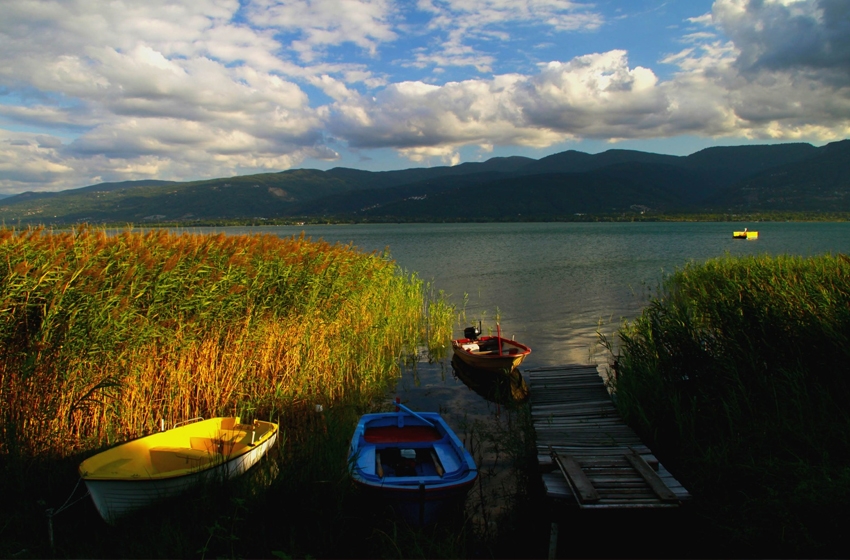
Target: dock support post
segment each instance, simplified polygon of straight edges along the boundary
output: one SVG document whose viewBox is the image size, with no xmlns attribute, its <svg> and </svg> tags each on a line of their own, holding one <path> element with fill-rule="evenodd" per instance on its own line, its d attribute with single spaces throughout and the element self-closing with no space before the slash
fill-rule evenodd
<svg viewBox="0 0 850 560">
<path fill-rule="evenodd" d="M 555 521 L 551 523 L 548 557 L 551 560 L 556 558 L 558 538 L 558 525 Z"/>
</svg>

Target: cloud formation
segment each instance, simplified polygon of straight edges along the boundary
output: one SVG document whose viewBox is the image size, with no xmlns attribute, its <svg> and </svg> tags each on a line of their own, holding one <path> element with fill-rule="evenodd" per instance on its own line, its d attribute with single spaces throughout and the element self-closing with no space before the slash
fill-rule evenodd
<svg viewBox="0 0 850 560">
<path fill-rule="evenodd" d="M 717 0 L 690 16 L 654 65 L 630 63 L 630 53 L 622 47 L 582 51 L 580 37 L 601 37 L 614 16 L 592 4 L 565 0 L 420 0 L 416 3 L 386 0 L 205 0 L 90 3 L 85 0 L 5 0 L 0 29 L 0 193 L 71 188 L 106 181 L 152 178 L 182 180 L 285 169 L 311 161 L 336 161 L 351 153 L 362 156 L 388 148 L 414 163 L 458 163 L 461 149 L 469 145 L 486 154 L 498 147 L 546 148 L 577 139 L 623 140 L 674 137 L 681 135 L 821 142 L 850 137 L 850 4 L 845 0 Z M 574 45 L 547 58 L 539 45 Z"/>
<path fill-rule="evenodd" d="M 349 43 L 365 50 L 371 55 L 376 55 L 379 43 L 395 40 L 397 35 L 390 22 L 395 11 L 393 3 L 389 0 L 308 0 L 297 2 L 274 0 L 256 0 L 247 5 L 250 23 L 265 28 L 277 29 L 296 36 L 288 45 L 303 60 L 309 62 L 321 55 L 324 48 Z"/>
<path fill-rule="evenodd" d="M 850 9 L 844 0 L 820 0 L 816 2 L 799 0 L 765 1 L 724 0 L 716 2 L 713 12 L 718 26 L 734 43 L 740 53 L 735 64 L 741 71 L 750 74 L 762 71 L 813 71 L 824 70 L 844 75 L 845 80 L 850 78 Z"/>
</svg>

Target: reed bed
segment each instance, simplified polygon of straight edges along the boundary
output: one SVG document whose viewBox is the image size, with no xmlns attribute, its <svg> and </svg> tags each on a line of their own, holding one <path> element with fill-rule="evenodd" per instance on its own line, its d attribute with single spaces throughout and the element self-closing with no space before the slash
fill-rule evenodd
<svg viewBox="0 0 850 560">
<path fill-rule="evenodd" d="M 695 554 L 743 556 L 830 556 L 849 519 L 845 506 L 850 495 L 850 422 L 847 405 L 850 394 L 850 259 L 840 254 L 815 257 L 769 256 L 715 259 L 702 264 L 690 264 L 670 275 L 636 321 L 622 325 L 615 340 L 604 341 L 617 358 L 613 388 L 620 411 L 694 495 L 695 523 L 701 526 L 707 548 Z"/>
<path fill-rule="evenodd" d="M 372 393 L 397 376 L 399 357 L 413 352 L 426 334 L 423 319 L 432 305 L 438 315 L 444 302 L 423 303 L 424 284 L 413 275 L 402 275 L 387 255 L 359 253 L 354 247 L 266 235 L 240 236 L 181 234 L 158 230 L 142 234 L 127 230 L 113 235 L 102 229 L 82 227 L 61 234 L 38 228 L 24 230 L 0 229 L 0 399 L 3 403 L 0 456 L 64 457 L 153 431 L 191 417 L 230 414 L 277 416 L 293 403 L 331 404 L 357 393 Z"/>
</svg>

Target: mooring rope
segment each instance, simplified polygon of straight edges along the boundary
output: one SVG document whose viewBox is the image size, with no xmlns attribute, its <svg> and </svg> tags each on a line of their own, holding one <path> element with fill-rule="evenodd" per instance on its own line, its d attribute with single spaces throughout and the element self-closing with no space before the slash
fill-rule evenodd
<svg viewBox="0 0 850 560">
<path fill-rule="evenodd" d="M 77 491 L 77 489 L 83 480 L 80 476 L 72 492 L 68 497 L 63 505 L 58 508 L 48 508 L 45 513 L 46 513 L 48 524 L 48 533 L 51 551 L 55 553 L 53 525 L 53 518 L 58 514 L 74 505 L 89 495 L 89 491 L 79 498 L 71 502 L 71 499 Z"/>
<path fill-rule="evenodd" d="M 69 502 L 76 492 L 80 484 L 84 480 L 80 477 L 77 482 L 73 490 L 66 500 L 64 504 L 58 508 L 54 509 L 53 508 L 49 509 L 50 515 L 54 516 L 69 508 L 89 495 L 88 491 L 82 496 L 76 500 L 70 503 Z"/>
</svg>

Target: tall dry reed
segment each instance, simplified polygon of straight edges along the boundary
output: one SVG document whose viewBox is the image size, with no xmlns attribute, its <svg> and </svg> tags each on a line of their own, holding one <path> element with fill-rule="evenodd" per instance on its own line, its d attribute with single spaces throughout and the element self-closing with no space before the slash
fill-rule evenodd
<svg viewBox="0 0 850 560">
<path fill-rule="evenodd" d="M 430 306 L 423 303 L 424 286 L 414 275 L 402 274 L 388 255 L 360 253 L 354 247 L 266 235 L 233 236 L 124 231 L 110 236 L 105 230 L 82 227 L 66 232 L 0 229 L 0 400 L 3 404 L 0 455 L 24 457 L 64 456 L 154 431 L 162 420 L 168 425 L 192 417 L 238 413 L 273 417 L 293 403 L 335 403 L 349 394 L 374 392 L 398 374 L 398 359 L 426 335 L 423 319 Z M 446 304 L 434 301 L 435 317 Z"/>
</svg>

